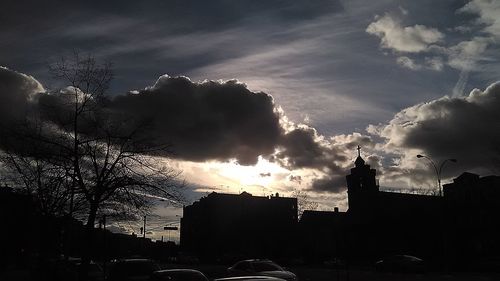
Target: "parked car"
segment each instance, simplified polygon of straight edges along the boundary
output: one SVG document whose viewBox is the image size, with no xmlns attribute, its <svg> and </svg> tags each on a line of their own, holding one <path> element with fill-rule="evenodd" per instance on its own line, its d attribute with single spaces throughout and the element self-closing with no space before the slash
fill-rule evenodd
<svg viewBox="0 0 500 281">
<path fill-rule="evenodd" d="M 82 258 L 68 257 L 70 258 L 57 261 L 55 266 L 56 268 L 56 275 L 58 279 L 67 281 L 78 280 L 80 274 L 83 269 Z M 87 280 L 92 281 L 99 281 L 104 280 L 104 274 L 101 266 L 95 262 L 91 261 L 88 266 L 87 271 Z"/>
<path fill-rule="evenodd" d="M 189 269 L 170 269 L 166 270 L 162 270 L 156 271 L 152 274 L 151 281 L 209 281 L 207 277 L 201 272 L 197 270 Z"/>
<path fill-rule="evenodd" d="M 121 260 L 117 260 L 110 265 L 110 269 L 108 279 L 111 281 L 138 281 L 149 280 L 154 272 L 160 270 L 160 268 L 154 261 L 147 259 L 125 259 Z"/>
<path fill-rule="evenodd" d="M 266 276 L 241 276 L 239 277 L 232 277 L 215 279 L 212 281 L 285 281 L 285 279 L 278 278 L 274 277 Z"/>
<path fill-rule="evenodd" d="M 272 277 L 279 278 L 289 281 L 296 281 L 298 280 L 297 276 L 293 273 L 284 269 L 280 266 L 270 260 L 252 259 L 250 260 L 244 260 L 238 262 L 228 269 L 229 275 L 234 276 L 268 276 Z"/>
<path fill-rule="evenodd" d="M 393 255 L 380 260 L 375 263 L 375 269 L 380 272 L 408 272 L 417 273 L 425 271 L 425 265 L 423 260 L 417 257 L 408 255 Z"/>
</svg>

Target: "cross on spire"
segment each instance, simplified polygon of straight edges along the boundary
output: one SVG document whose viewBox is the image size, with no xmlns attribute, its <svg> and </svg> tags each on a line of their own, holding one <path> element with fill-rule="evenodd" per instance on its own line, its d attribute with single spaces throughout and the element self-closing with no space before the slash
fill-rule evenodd
<svg viewBox="0 0 500 281">
<path fill-rule="evenodd" d="M 358 152 L 358 156 L 355 161 L 355 166 L 357 167 L 361 167 L 365 165 L 365 161 L 362 159 L 361 154 L 361 148 L 358 144 L 357 148 Z"/>
</svg>

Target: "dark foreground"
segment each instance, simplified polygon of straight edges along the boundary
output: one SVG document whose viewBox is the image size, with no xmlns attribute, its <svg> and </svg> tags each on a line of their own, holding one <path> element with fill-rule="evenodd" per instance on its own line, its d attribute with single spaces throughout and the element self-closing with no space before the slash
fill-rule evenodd
<svg viewBox="0 0 500 281">
<path fill-rule="evenodd" d="M 408 273 L 382 273 L 369 269 L 354 268 L 349 270 L 345 269 L 338 270 L 336 269 L 315 267 L 311 266 L 290 267 L 289 270 L 296 273 L 300 281 L 394 281 L 442 281 L 473 281 L 477 280 L 484 281 L 496 281 L 500 280 L 500 273 L 474 272 L 446 272 Z M 0 272 L 0 281 L 33 281 L 42 280 L 39 274 L 26 269 L 5 269 Z M 211 279 L 225 277 L 226 275 L 226 266 L 218 265 L 191 265 L 169 264 L 163 264 L 161 268 L 191 268 L 200 270 L 204 273 Z"/>
<path fill-rule="evenodd" d="M 303 266 L 298 267 L 290 267 L 289 270 L 295 273 L 301 281 L 394 281 L 436 281 L 440 280 L 453 281 L 473 281 L 477 280 L 486 281 L 500 280 L 500 273 L 472 272 L 452 272 L 448 273 L 438 272 L 432 272 L 416 274 L 414 273 L 382 273 L 369 269 L 359 269 L 340 270 L 317 267 Z M 206 265 L 195 267 L 212 278 L 224 277 L 226 267 Z"/>
</svg>

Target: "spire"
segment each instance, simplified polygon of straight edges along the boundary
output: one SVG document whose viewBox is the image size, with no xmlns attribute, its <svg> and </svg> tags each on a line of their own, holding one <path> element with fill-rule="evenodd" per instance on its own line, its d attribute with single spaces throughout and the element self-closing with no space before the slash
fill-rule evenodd
<svg viewBox="0 0 500 281">
<path fill-rule="evenodd" d="M 356 167 L 360 167 L 364 165 L 365 163 L 365 162 L 362 158 L 360 154 L 361 147 L 358 144 L 357 148 L 358 152 L 358 156 L 356 160 L 355 161 L 355 165 Z"/>
</svg>

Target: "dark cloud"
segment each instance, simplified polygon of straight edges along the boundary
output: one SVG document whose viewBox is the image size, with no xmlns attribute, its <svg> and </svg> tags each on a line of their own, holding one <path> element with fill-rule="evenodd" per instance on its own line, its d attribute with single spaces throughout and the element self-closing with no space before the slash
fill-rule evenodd
<svg viewBox="0 0 500 281">
<path fill-rule="evenodd" d="M 174 157 L 194 161 L 216 160 L 225 161 L 232 158 L 237 159 L 240 164 L 247 165 L 256 163 L 259 155 L 271 155 L 283 132 L 279 120 L 280 116 L 275 110 L 272 97 L 262 92 L 251 92 L 245 85 L 233 80 L 225 82 L 206 81 L 199 83 L 191 82 L 187 77 L 177 77 L 161 76 L 154 86 L 135 93 L 117 97 L 112 103 L 110 107 L 114 110 L 125 112 L 130 115 L 151 120 L 153 128 L 148 131 L 152 138 L 173 144 Z"/>
<path fill-rule="evenodd" d="M 0 145 L 3 149 L 7 148 L 19 151 L 23 151 L 27 148 L 33 146 L 30 143 L 26 144 L 19 142 L 18 135 L 24 133 L 25 129 L 31 130 L 33 128 L 28 128 L 24 126 L 28 113 L 32 111 L 36 106 L 40 92 L 45 91 L 43 87 L 37 80 L 32 77 L 0 66 Z M 42 153 L 41 148 L 37 147 L 38 153 Z"/>
<path fill-rule="evenodd" d="M 327 139 L 317 133 L 316 129 L 304 125 L 300 125 L 291 130 L 283 136 L 282 141 L 278 146 L 280 151 L 271 159 L 292 170 L 297 169 L 314 169 L 321 172 L 323 176 L 313 180 L 311 187 L 313 190 L 323 192 L 340 192 L 345 186 L 345 177 L 349 167 L 353 164 L 351 160 L 357 146 L 372 147 L 374 146 L 372 139 L 368 136 L 357 133 L 346 135 L 340 135 Z M 379 160 L 372 157 L 369 161 Z M 289 180 L 296 180 L 293 176 Z"/>
<path fill-rule="evenodd" d="M 346 188 L 346 182 L 345 175 L 332 175 L 330 176 L 326 176 L 315 180 L 312 185 L 311 188 L 312 190 L 320 192 L 324 192 L 337 193 L 344 192 Z"/>
<path fill-rule="evenodd" d="M 274 160 L 287 167 L 292 169 L 309 168 L 323 169 L 326 168 L 332 171 L 337 171 L 343 169 L 334 162 L 342 162 L 348 159 L 341 148 L 334 146 L 332 142 L 326 140 L 321 136 L 317 132 L 314 128 L 304 125 L 300 125 L 283 135 L 282 140 L 279 145 L 280 150 L 275 156 Z"/>
<path fill-rule="evenodd" d="M 30 101 L 35 99 L 36 94 L 44 91 L 43 87 L 37 80 L 32 77 L 9 69 L 4 67 L 0 67 L 0 122 L 5 124 L 24 117 L 30 105 Z"/>
<path fill-rule="evenodd" d="M 475 89 L 467 97 L 453 98 L 445 97 L 425 103 L 418 104 L 403 110 L 396 114 L 389 124 L 368 129 L 386 139 L 385 147 L 389 151 L 397 151 L 402 154 L 411 149 L 422 151 L 437 162 L 450 158 L 458 158 L 459 165 L 449 165 L 446 170 L 457 173 L 464 170 L 478 169 L 487 170 L 498 169 L 500 161 L 500 113 L 500 82 L 491 85 L 484 91 Z M 406 156 L 415 158 L 415 154 Z"/>
<path fill-rule="evenodd" d="M 287 166 L 295 168 L 301 168 L 308 167 L 323 166 L 323 159 L 328 156 L 325 153 L 325 148 L 317 141 L 319 137 L 315 129 L 314 128 L 303 126 L 305 127 L 296 128 L 284 135 L 281 144 L 283 150 L 276 155 L 277 159 Z"/>
<path fill-rule="evenodd" d="M 260 156 L 270 159 L 291 170 L 306 169 L 319 171 L 320 179 L 314 182 L 312 188 L 321 191 L 337 191 L 344 185 L 337 179 L 344 176 L 354 150 L 357 145 L 372 146 L 371 138 L 360 134 L 341 135 L 328 139 L 320 135 L 314 128 L 304 125 L 297 125 L 286 121 L 280 110 L 276 108 L 272 96 L 262 92 L 252 92 L 243 84 L 235 80 L 193 82 L 186 77 L 170 77 L 166 75 L 160 77 L 153 86 L 107 100 L 91 117 L 82 119 L 79 129 L 82 134 L 92 135 L 100 132 L 92 120 L 100 119 L 104 121 L 105 126 L 120 128 L 120 132 L 133 130 L 137 124 L 145 124 L 135 136 L 142 140 L 147 139 L 150 145 L 171 144 L 173 153 L 168 156 L 178 159 L 200 162 L 212 160 L 225 162 L 235 158 L 242 165 L 254 165 Z M 68 95 L 74 97 L 75 88 L 65 88 L 57 92 L 36 94 L 43 88 L 36 80 L 23 74 L 5 70 L 4 84 L 10 95 L 3 95 L 6 104 L 14 104 L 20 108 L 22 104 L 36 105 L 41 117 L 48 123 L 57 125 L 58 130 L 71 130 L 71 125 L 66 124 L 64 120 L 71 120 L 72 108 L 68 108 L 72 103 L 67 101 Z M 289 181 L 302 182 L 302 176 L 290 176 Z M 271 176 L 271 173 L 261 173 L 261 177 Z M 7 110 L 3 113 L 12 116 Z M 90 105 L 95 101 L 89 100 Z"/>
</svg>

